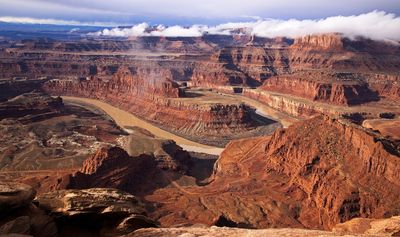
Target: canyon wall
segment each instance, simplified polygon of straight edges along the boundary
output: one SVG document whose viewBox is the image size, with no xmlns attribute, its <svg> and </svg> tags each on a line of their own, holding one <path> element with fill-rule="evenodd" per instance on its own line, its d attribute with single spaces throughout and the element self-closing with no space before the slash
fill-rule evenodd
<svg viewBox="0 0 400 237">
<path fill-rule="evenodd" d="M 301 74 L 295 74 L 278 76 L 270 78 L 260 87 L 263 90 L 287 94 L 304 98 L 313 101 L 317 101 L 339 105 L 344 105 L 346 106 L 365 103 L 367 102 L 379 100 L 378 94 L 379 94 L 385 90 L 374 91 L 370 89 L 367 83 L 359 82 L 355 81 L 351 82 L 343 82 L 332 79 L 332 76 L 327 75 L 323 78 L 319 75 L 315 75 L 315 73 L 310 73 L 305 76 Z"/>
<path fill-rule="evenodd" d="M 29 53 L 24 51 L 17 51 L 12 53 L 7 53 L 1 56 L 0 67 L 0 78 L 12 78 L 19 77 L 31 79 L 46 77 L 61 79 L 82 78 L 93 76 L 110 76 L 117 72 L 120 67 L 127 67 L 133 72 L 137 71 L 143 74 L 147 71 L 152 72 L 157 70 L 164 73 L 164 77 L 168 77 L 168 79 L 179 81 L 184 80 L 189 81 L 193 66 L 192 61 L 180 60 L 167 60 L 160 56 L 148 57 L 141 58 L 140 56 L 131 55 L 123 53 L 103 52 L 72 53 L 53 51 L 41 51 Z"/>
<path fill-rule="evenodd" d="M 231 226 L 252 228 L 285 227 L 320 229 L 330 229 L 337 224 L 358 217 L 379 218 L 400 215 L 400 203 L 397 196 L 400 191 L 399 174 L 400 161 L 398 148 L 394 148 L 394 141 L 387 140 L 358 126 L 326 117 L 318 116 L 312 119 L 297 123 L 284 130 L 278 130 L 271 136 L 231 141 L 215 164 L 214 173 L 208 184 L 202 187 L 189 187 L 178 190 L 172 188 L 159 190 L 145 198 L 149 201 L 162 203 L 161 207 L 150 215 L 160 221 L 162 226 L 170 226 L 174 224 L 202 223 L 209 224 L 220 223 L 216 220 L 222 219 Z"/>
<path fill-rule="evenodd" d="M 34 90 L 39 90 L 44 81 L 45 80 L 28 80 L 30 81 L 22 80 L 0 80 L 0 102 L 8 100 L 10 98 L 26 93 L 30 92 Z"/>
<path fill-rule="evenodd" d="M 368 79 L 370 87 L 373 91 L 375 91 L 381 96 L 390 99 L 394 101 L 398 100 L 400 97 L 400 76 L 391 75 L 387 75 L 375 74 L 377 75 L 372 75 Z"/>
<path fill-rule="evenodd" d="M 243 95 L 250 98 L 261 102 L 276 110 L 283 112 L 295 117 L 302 118 L 307 118 L 316 114 L 328 112 L 324 110 L 324 108 L 319 106 L 316 104 L 311 104 L 306 101 L 302 101 L 297 98 L 285 97 L 278 94 L 271 93 L 267 91 L 253 89 L 249 89 L 245 88 L 243 91 Z"/>
<path fill-rule="evenodd" d="M 238 135 L 238 133 L 244 133 L 257 128 L 261 124 L 252 118 L 253 109 L 243 104 L 229 104 L 225 105 L 220 103 L 204 104 L 185 103 L 177 98 L 184 95 L 176 83 L 166 79 L 155 71 L 151 72 L 147 71 L 144 77 L 140 77 L 140 72 L 136 71 L 134 75 L 125 68 L 121 68 L 109 79 L 93 77 L 82 80 L 50 80 L 44 84 L 43 89 L 49 93 L 55 95 L 66 95 L 98 99 L 106 102 L 130 112 L 139 117 L 156 124 L 165 129 L 195 139 L 207 142 L 216 143 L 221 146 L 220 139 L 227 140 L 226 136 Z"/>
<path fill-rule="evenodd" d="M 49 118 L 62 115 L 65 109 L 61 98 L 53 98 L 47 95 L 36 92 L 31 93 L 27 93 L 11 98 L 6 101 L 0 103 L 0 120 L 5 119 L 13 119 L 18 120 L 25 123 L 27 122 L 31 122 L 46 118 Z"/>
<path fill-rule="evenodd" d="M 194 74 L 191 79 L 195 85 L 211 87 L 215 85 L 221 86 L 226 85 L 259 86 L 263 81 L 272 76 L 281 73 L 286 73 L 290 71 L 287 59 L 287 53 L 285 49 L 269 49 L 258 46 L 248 46 L 244 47 L 227 47 L 222 49 L 218 52 L 211 56 L 207 62 L 198 62 L 194 70 Z"/>
<path fill-rule="evenodd" d="M 318 117 L 295 125 L 284 131 L 278 131 L 272 136 L 263 140 L 255 139 L 252 144 L 258 144 L 258 147 L 242 156 L 235 153 L 233 147 L 238 145 L 242 147 L 246 141 L 233 142 L 221 156 L 216 165 L 215 180 L 236 175 L 229 172 L 234 164 L 239 160 L 243 163 L 236 166 L 243 172 L 257 172 L 257 168 L 251 164 L 255 162 L 274 176 L 284 175 L 290 180 L 285 189 L 293 199 L 304 198 L 298 213 L 298 221 L 312 228 L 313 223 L 329 228 L 332 224 L 345 221 L 355 217 L 382 217 L 394 215 L 399 211 L 399 204 L 395 197 L 400 187 L 398 171 L 399 167 L 399 153 L 391 147 L 392 142 L 382 140 L 358 127 L 330 119 Z M 259 156 L 261 160 L 253 161 L 248 160 L 252 155 Z M 391 185 L 391 190 L 386 189 L 386 185 Z M 245 147 L 253 147 L 247 143 Z M 307 141 L 312 137 L 314 141 Z M 304 207 L 307 211 L 301 212 Z M 250 161 L 247 165 L 246 160 Z M 394 200 L 389 203 L 390 199 Z"/>
<path fill-rule="evenodd" d="M 210 58 L 210 62 L 219 66 L 212 69 L 223 73 L 208 75 L 206 70 L 200 70 L 193 79 L 196 85 L 201 85 L 211 87 L 218 87 L 223 85 L 246 86 L 257 86 L 262 84 L 260 88 L 267 91 L 280 93 L 299 97 L 314 101 L 344 106 L 357 105 L 379 100 L 383 98 L 394 101 L 399 98 L 399 78 L 400 58 L 398 46 L 387 43 L 377 42 L 364 39 L 349 40 L 338 34 L 327 34 L 323 35 L 312 35 L 295 39 L 294 43 L 288 47 L 266 48 L 253 46 L 237 47 L 227 47 L 221 50 Z M 376 50 L 381 47 L 382 51 Z"/>
<path fill-rule="evenodd" d="M 344 45 L 342 40 L 342 36 L 339 34 L 330 33 L 332 34 L 312 35 L 308 35 L 301 37 L 296 38 L 293 45 L 290 46 L 293 48 L 305 50 L 319 50 L 340 51 L 344 49 Z"/>
<path fill-rule="evenodd" d="M 400 66 L 399 46 L 360 38 L 350 40 L 338 34 L 309 35 L 296 39 L 292 42 L 285 39 L 262 39 L 255 37 L 245 37 L 234 39 L 229 37 L 209 36 L 201 38 L 185 38 L 139 37 L 125 41 L 105 40 L 66 42 L 26 41 L 3 50 L 0 54 L 0 77 L 8 78 L 13 77 L 34 78 L 47 77 L 66 80 L 65 85 L 53 87 L 54 91 L 75 87 L 70 81 L 80 80 L 80 93 L 61 91 L 65 94 L 79 94 L 93 98 L 100 98 L 105 90 L 104 86 L 101 92 L 96 92 L 96 88 L 107 84 L 108 90 L 113 90 L 112 94 L 121 95 L 127 101 L 132 99 L 127 93 L 157 101 L 162 105 L 167 103 L 174 107 L 182 107 L 186 106 L 171 100 L 166 102 L 159 97 L 181 97 L 183 93 L 174 82 L 191 87 L 204 87 L 231 93 L 226 87 L 249 88 L 257 87 L 275 95 L 273 99 L 269 98 L 267 104 L 276 109 L 287 112 L 294 116 L 306 117 L 324 109 L 319 105 L 311 105 L 315 102 L 345 107 L 364 104 L 377 101 L 389 101 L 394 102 L 400 98 L 400 81 L 398 73 Z M 287 98 L 293 96 L 306 100 L 300 102 L 293 100 L 289 103 Z M 261 97 L 245 90 L 244 95 L 254 98 Z M 111 83 L 112 76 L 121 78 Z M 137 85 L 129 85 L 132 79 Z M 263 96 L 262 100 L 267 103 L 267 97 Z M 115 102 L 123 105 L 127 102 Z M 124 87 L 131 88 L 129 92 Z M 139 101 L 144 98 L 134 99 Z"/>
</svg>

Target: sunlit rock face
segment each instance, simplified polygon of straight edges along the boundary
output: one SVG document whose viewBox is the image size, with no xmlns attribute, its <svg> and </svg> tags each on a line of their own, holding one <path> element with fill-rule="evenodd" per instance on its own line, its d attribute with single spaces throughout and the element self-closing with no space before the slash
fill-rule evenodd
<svg viewBox="0 0 400 237">
<path fill-rule="evenodd" d="M 163 226 L 169 226 L 173 223 L 198 223 L 211 224 L 222 215 L 239 227 L 254 227 L 258 228 L 275 227 L 297 227 L 317 229 L 330 229 L 336 224 L 358 217 L 380 218 L 399 214 L 399 204 L 397 196 L 399 192 L 399 152 L 395 142 L 382 138 L 362 128 L 346 122 L 319 116 L 293 125 L 286 129 L 277 131 L 271 136 L 233 141 L 226 147 L 215 165 L 214 174 L 209 184 L 203 187 L 189 187 L 183 190 L 161 189 L 146 198 L 151 201 L 163 203 L 162 207 L 150 215 L 158 218 Z"/>
</svg>

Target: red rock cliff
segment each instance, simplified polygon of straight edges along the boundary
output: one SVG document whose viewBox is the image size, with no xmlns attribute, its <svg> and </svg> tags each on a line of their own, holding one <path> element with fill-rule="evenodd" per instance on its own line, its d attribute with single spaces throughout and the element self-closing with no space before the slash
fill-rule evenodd
<svg viewBox="0 0 400 237">
<path fill-rule="evenodd" d="M 250 107 L 243 104 L 233 104 L 225 105 L 221 104 L 199 105 L 191 103 L 185 103 L 178 100 L 174 99 L 182 94 L 176 83 L 167 79 L 163 79 L 161 75 L 156 72 L 147 72 L 142 76 L 141 72 L 136 71 L 135 74 L 125 68 L 121 68 L 110 78 L 103 79 L 96 77 L 92 77 L 87 80 L 52 80 L 44 84 L 43 89 L 53 95 L 67 95 L 98 99 L 109 103 L 120 108 L 133 113 L 138 116 L 144 119 L 158 124 L 168 130 L 179 133 L 185 136 L 212 144 L 216 142 L 221 145 L 225 142 L 227 135 L 246 132 L 254 129 L 260 124 L 252 120 L 251 114 L 254 112 Z M 223 143 L 218 139 L 224 139 Z"/>
<path fill-rule="evenodd" d="M 331 229 L 335 224 L 357 217 L 365 217 L 380 218 L 400 214 L 400 203 L 398 197 L 400 190 L 400 151 L 389 141 L 384 140 L 358 127 L 325 117 L 317 117 L 293 125 L 287 129 L 276 131 L 272 136 L 234 141 L 229 144 L 219 158 L 215 166 L 213 181 L 208 185 L 198 188 L 186 188 L 186 192 L 175 192 L 170 189 L 160 190 L 147 199 L 163 203 L 162 208 L 153 215 L 166 214 L 160 218 L 161 223 L 167 226 L 173 223 L 192 223 L 201 222 L 210 224 L 221 214 L 239 226 L 263 228 L 268 227 L 298 227 Z"/>
<path fill-rule="evenodd" d="M 379 100 L 378 94 L 370 89 L 367 83 L 359 82 L 341 82 L 340 80 L 336 80 L 330 75 L 324 75 L 313 73 L 309 73 L 305 75 L 298 73 L 300 74 L 283 75 L 270 78 L 264 82 L 264 83 L 261 87 L 262 90 L 277 92 L 302 97 L 314 101 L 318 101 L 340 105 L 350 105 L 359 104 L 375 100 Z"/>
<path fill-rule="evenodd" d="M 330 34 L 308 35 L 302 37 L 296 38 L 293 45 L 291 45 L 291 48 L 293 48 L 305 50 L 323 50 L 338 51 L 343 50 L 343 36 L 339 34 L 335 34 Z"/>
</svg>

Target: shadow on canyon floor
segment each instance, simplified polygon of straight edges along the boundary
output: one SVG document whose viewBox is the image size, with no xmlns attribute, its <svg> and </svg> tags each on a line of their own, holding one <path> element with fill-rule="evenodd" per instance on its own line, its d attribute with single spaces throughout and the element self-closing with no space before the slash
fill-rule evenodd
<svg viewBox="0 0 400 237">
<path fill-rule="evenodd" d="M 185 93 L 183 97 L 186 98 L 195 98 L 204 97 L 204 96 L 203 94 L 189 91 L 185 91 Z"/>
<path fill-rule="evenodd" d="M 192 165 L 190 167 L 188 171 L 188 175 L 194 177 L 196 180 L 197 185 L 202 185 L 204 181 L 212 175 L 214 166 L 215 163 L 218 158 L 218 156 L 201 153 L 198 153 L 190 152 Z"/>
</svg>

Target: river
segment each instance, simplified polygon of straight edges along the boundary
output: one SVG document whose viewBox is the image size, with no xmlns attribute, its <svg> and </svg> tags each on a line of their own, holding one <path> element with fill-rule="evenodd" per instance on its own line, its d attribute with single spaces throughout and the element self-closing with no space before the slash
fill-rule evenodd
<svg viewBox="0 0 400 237">
<path fill-rule="evenodd" d="M 159 128 L 152 124 L 137 117 L 130 113 L 113 106 L 107 103 L 102 102 L 98 100 L 85 98 L 76 97 L 62 96 L 62 98 L 67 104 L 68 102 L 83 105 L 88 105 L 88 107 L 92 106 L 96 107 L 100 109 L 110 116 L 121 128 L 125 128 L 131 126 L 135 126 L 146 129 L 158 137 L 173 140 L 180 146 L 187 151 L 198 152 L 215 155 L 220 155 L 224 148 L 220 148 L 206 145 L 189 140 L 164 130 Z"/>
</svg>

